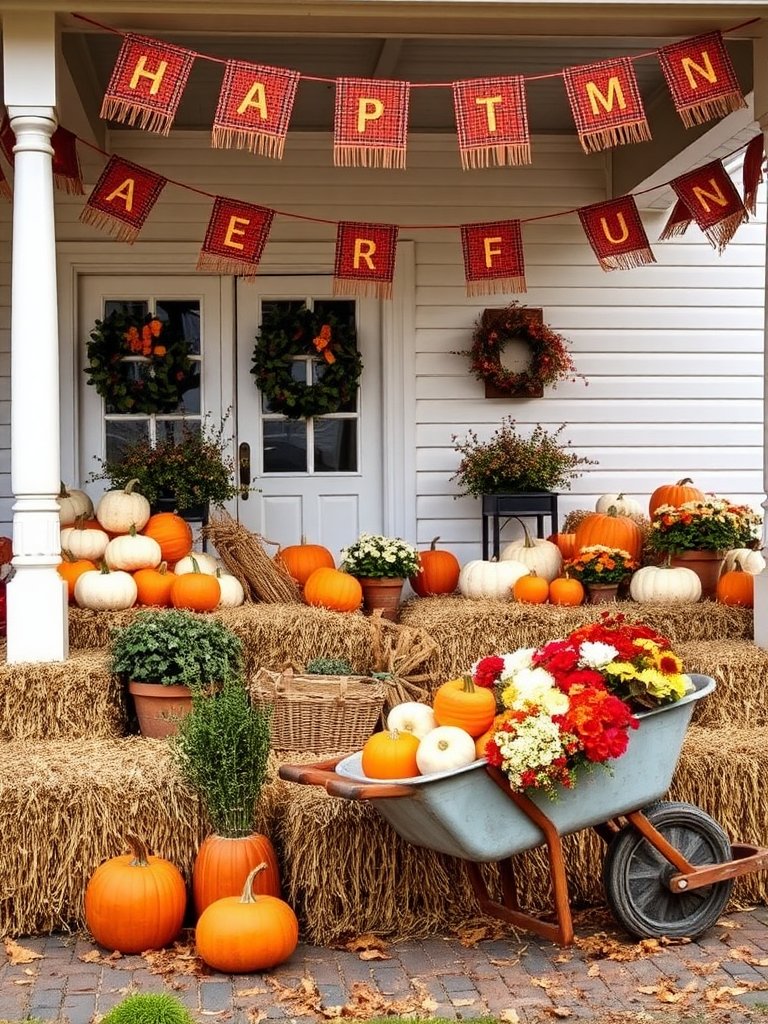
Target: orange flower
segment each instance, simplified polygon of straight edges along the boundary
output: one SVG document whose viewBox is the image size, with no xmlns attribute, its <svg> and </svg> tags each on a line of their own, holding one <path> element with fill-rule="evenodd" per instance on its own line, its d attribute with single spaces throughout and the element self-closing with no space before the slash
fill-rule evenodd
<svg viewBox="0 0 768 1024">
<path fill-rule="evenodd" d="M 160 336 L 163 326 L 161 321 L 157 318 L 153 318 L 150 322 L 149 327 L 152 335 L 155 339 Z"/>
<path fill-rule="evenodd" d="M 166 355 L 167 351 L 166 347 L 162 345 L 157 345 L 154 349 L 154 355 L 158 357 L 162 357 Z"/>
</svg>

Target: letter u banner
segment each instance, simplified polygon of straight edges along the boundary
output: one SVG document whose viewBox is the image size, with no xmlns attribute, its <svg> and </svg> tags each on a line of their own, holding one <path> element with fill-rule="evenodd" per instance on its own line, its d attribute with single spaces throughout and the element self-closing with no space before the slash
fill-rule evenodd
<svg viewBox="0 0 768 1024">
<path fill-rule="evenodd" d="M 333 286 L 333 294 L 391 299 L 395 268 L 398 225 L 351 222 L 339 222 L 337 232 Z"/>
<path fill-rule="evenodd" d="M 625 196 L 616 200 L 598 203 L 578 210 L 580 220 L 588 240 L 603 270 L 628 269 L 656 262 L 653 254 L 633 196 Z"/>
</svg>

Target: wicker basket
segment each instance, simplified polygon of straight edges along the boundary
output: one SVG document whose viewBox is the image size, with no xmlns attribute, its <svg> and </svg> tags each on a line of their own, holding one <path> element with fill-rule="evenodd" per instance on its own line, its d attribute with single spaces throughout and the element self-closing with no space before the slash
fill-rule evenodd
<svg viewBox="0 0 768 1024">
<path fill-rule="evenodd" d="M 253 703 L 260 708 L 273 706 L 272 745 L 277 750 L 336 751 L 354 751 L 359 749 L 376 728 L 382 712 L 385 693 L 383 683 L 370 677 L 295 674 L 291 668 L 280 672 L 260 668 L 253 677 L 250 688 Z"/>
</svg>

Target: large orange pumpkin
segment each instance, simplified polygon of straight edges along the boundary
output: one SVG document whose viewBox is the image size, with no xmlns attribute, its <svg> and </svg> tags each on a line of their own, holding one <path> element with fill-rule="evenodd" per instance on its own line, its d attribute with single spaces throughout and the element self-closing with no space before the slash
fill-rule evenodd
<svg viewBox="0 0 768 1024">
<path fill-rule="evenodd" d="M 631 518 L 616 514 L 613 509 L 606 513 L 594 513 L 586 517 L 578 526 L 575 533 L 575 544 L 577 555 L 583 548 L 594 545 L 601 545 L 626 551 L 637 561 L 641 560 L 643 538 L 640 528 Z"/>
<path fill-rule="evenodd" d="M 142 605 L 166 607 L 171 604 L 171 592 L 174 582 L 178 577 L 167 570 L 167 564 L 164 560 L 157 568 L 142 568 L 132 574 L 137 587 L 137 603 Z"/>
<path fill-rule="evenodd" d="M 677 507 L 690 501 L 705 501 L 705 495 L 701 490 L 693 485 L 693 481 L 689 478 L 683 478 L 675 483 L 661 485 L 654 490 L 649 500 L 649 514 L 652 519 L 656 509 L 662 505 L 669 505 Z"/>
<path fill-rule="evenodd" d="M 163 561 L 174 564 L 189 554 L 193 545 L 193 537 L 190 525 L 184 518 L 172 512 L 164 512 L 151 515 L 141 533 L 154 539 L 160 546 Z"/>
<path fill-rule="evenodd" d="M 57 571 L 67 584 L 68 598 L 70 602 L 74 601 L 74 593 L 75 585 L 79 577 L 85 572 L 96 570 L 97 567 L 94 562 L 87 559 L 77 559 L 70 556 L 65 552 L 62 552 L 62 560 L 57 567 Z"/>
<path fill-rule="evenodd" d="M 303 587 L 312 573 L 319 568 L 335 568 L 334 558 L 330 550 L 321 545 L 302 543 L 298 545 L 291 545 L 279 550 L 275 556 L 275 560 L 281 563 L 297 583 Z"/>
<path fill-rule="evenodd" d="M 304 586 L 304 598 L 308 605 L 325 607 L 332 610 L 343 612 L 355 611 L 360 607 L 362 600 L 362 587 L 355 577 L 339 570 L 327 567 L 322 567 L 315 570 L 307 580 Z"/>
<path fill-rule="evenodd" d="M 279 866 L 276 853 L 271 842 L 267 836 L 255 833 L 247 836 L 232 838 L 211 834 L 205 838 L 199 849 L 193 866 L 192 885 L 195 908 L 198 915 L 208 906 L 220 898 L 239 895 L 251 871 L 262 863 L 267 866 L 254 878 L 252 889 L 254 893 L 279 897 L 281 893 Z"/>
<path fill-rule="evenodd" d="M 547 539 L 556 544 L 565 561 L 574 557 L 576 553 L 575 544 L 575 533 L 556 533 L 550 535 Z"/>
<path fill-rule="evenodd" d="M 496 710 L 496 702 L 493 690 L 485 687 L 475 686 L 471 676 L 466 676 L 450 680 L 440 686 L 435 693 L 433 701 L 433 709 L 438 725 L 449 725 L 461 728 L 475 738 L 484 732 L 492 723 Z"/>
<path fill-rule="evenodd" d="M 197 565 L 197 560 L 192 558 L 193 571 L 174 576 L 170 594 L 172 607 L 200 611 L 209 611 L 214 609 L 218 606 L 221 595 L 221 589 L 218 579 L 214 576 L 200 571 Z"/>
<path fill-rule="evenodd" d="M 375 733 L 366 740 L 362 750 L 361 764 L 364 774 L 370 778 L 381 779 L 411 778 L 420 775 L 416 755 L 420 741 L 415 735 L 405 730 L 392 729 Z"/>
<path fill-rule="evenodd" d="M 461 568 L 458 560 L 453 553 L 436 547 L 439 537 L 434 537 L 428 550 L 418 552 L 418 557 L 420 568 L 418 573 L 410 578 L 410 583 L 415 593 L 422 598 L 433 595 L 453 593 L 457 587 Z"/>
</svg>

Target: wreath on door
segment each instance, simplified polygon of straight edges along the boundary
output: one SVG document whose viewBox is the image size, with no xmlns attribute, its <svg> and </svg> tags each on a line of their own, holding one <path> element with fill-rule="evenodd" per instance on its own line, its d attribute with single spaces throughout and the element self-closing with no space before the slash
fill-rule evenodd
<svg viewBox="0 0 768 1024">
<path fill-rule="evenodd" d="M 86 347 L 88 365 L 84 368 L 89 382 L 106 402 L 109 412 L 143 414 L 166 413 L 177 409 L 185 393 L 199 385 L 199 367 L 190 357 L 190 346 L 185 339 L 174 334 L 173 328 L 153 314 L 138 319 L 121 310 L 114 310 L 103 320 L 97 320 Z"/>
<path fill-rule="evenodd" d="M 363 365 L 356 343 L 356 334 L 353 326 L 340 321 L 332 315 L 316 312 L 306 307 L 290 309 L 275 306 L 266 310 L 254 347 L 251 372 L 257 386 L 268 400 L 270 410 L 295 419 L 334 413 L 352 401 L 356 393 Z M 316 380 L 311 384 L 292 376 L 296 358 L 310 355 L 320 360 Z"/>
</svg>

